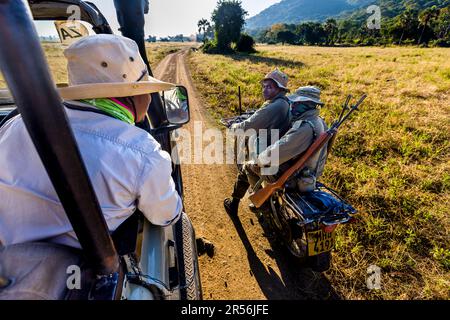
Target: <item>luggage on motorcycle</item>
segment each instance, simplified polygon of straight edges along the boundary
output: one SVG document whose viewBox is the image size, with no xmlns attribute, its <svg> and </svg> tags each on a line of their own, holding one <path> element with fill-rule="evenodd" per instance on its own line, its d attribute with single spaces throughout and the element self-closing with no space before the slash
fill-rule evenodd
<svg viewBox="0 0 450 320">
<path fill-rule="evenodd" d="M 290 193 L 291 198 L 296 204 L 297 208 L 301 210 L 303 215 L 310 217 L 318 215 L 324 216 L 324 219 L 328 220 L 336 217 L 352 215 L 356 213 L 356 209 L 354 208 L 335 193 L 324 186 L 321 183 L 319 188 L 311 192 L 298 193 L 296 192 Z"/>
</svg>

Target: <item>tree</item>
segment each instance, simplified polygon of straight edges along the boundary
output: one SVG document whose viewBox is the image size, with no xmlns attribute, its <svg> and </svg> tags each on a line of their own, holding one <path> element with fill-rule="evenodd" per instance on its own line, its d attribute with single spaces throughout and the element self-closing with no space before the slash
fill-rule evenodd
<svg viewBox="0 0 450 320">
<path fill-rule="evenodd" d="M 278 32 L 276 38 L 277 38 L 277 42 L 282 42 L 283 46 L 286 43 L 290 44 L 294 44 L 296 41 L 296 34 L 291 31 L 287 30 L 283 31 Z"/>
<path fill-rule="evenodd" d="M 316 22 L 307 22 L 301 24 L 297 26 L 297 34 L 301 42 L 304 43 L 311 45 L 320 44 L 325 43 L 326 35 L 326 34 L 321 24 Z"/>
<path fill-rule="evenodd" d="M 152 36 L 150 34 L 146 40 L 148 42 L 156 42 L 156 36 Z"/>
<path fill-rule="evenodd" d="M 245 21 L 245 17 L 247 13 L 242 7 L 240 0 L 219 0 L 215 9 L 212 15 L 212 21 L 214 22 L 215 38 L 217 45 L 217 49 L 221 52 L 231 52 L 231 43 L 236 42 L 239 40 Z"/>
<path fill-rule="evenodd" d="M 358 26 L 356 21 L 349 19 L 345 19 L 347 20 L 341 20 L 338 25 L 337 36 L 337 41 L 340 43 L 351 41 L 355 36 L 357 31 Z"/>
<path fill-rule="evenodd" d="M 421 44 L 424 33 L 430 22 L 434 19 L 438 17 L 439 13 L 439 11 L 436 6 L 432 6 L 432 7 L 426 9 L 422 11 L 419 15 L 419 19 L 420 25 L 422 25 L 423 26 L 421 34 L 418 41 L 418 44 Z"/>
<path fill-rule="evenodd" d="M 203 18 L 199 20 L 197 25 L 198 27 L 198 31 L 200 34 L 202 30 L 203 32 L 203 42 L 205 42 L 207 38 L 206 34 L 207 34 L 208 29 L 212 28 L 208 20 Z"/>
<path fill-rule="evenodd" d="M 327 35 L 326 45 L 333 45 L 335 41 L 336 36 L 338 31 L 337 22 L 335 19 L 327 19 L 325 23 L 323 28 Z"/>
<path fill-rule="evenodd" d="M 241 34 L 240 38 L 236 44 L 236 50 L 239 52 L 251 53 L 255 53 L 256 51 L 254 47 L 255 46 L 255 42 L 253 38 L 250 35 L 246 34 Z"/>
<path fill-rule="evenodd" d="M 278 37 L 278 32 L 286 31 L 284 24 L 279 23 L 273 25 L 269 28 L 262 32 L 259 38 L 260 41 L 263 42 L 274 44 L 278 42 L 277 36 Z"/>
<path fill-rule="evenodd" d="M 449 40 L 450 42 L 450 6 L 447 7 L 442 9 L 441 8 L 437 22 L 437 30 L 438 38 L 441 40 Z"/>
<path fill-rule="evenodd" d="M 418 22 L 417 21 L 417 12 L 415 9 L 409 8 L 399 15 L 399 24 L 402 30 L 402 33 L 399 41 L 399 45 L 401 45 L 405 33 L 410 33 L 411 30 L 413 25 Z"/>
</svg>

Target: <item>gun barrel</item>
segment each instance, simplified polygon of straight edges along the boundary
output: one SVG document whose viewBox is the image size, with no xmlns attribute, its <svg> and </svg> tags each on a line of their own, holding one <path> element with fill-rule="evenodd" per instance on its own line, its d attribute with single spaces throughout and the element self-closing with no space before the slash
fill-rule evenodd
<svg viewBox="0 0 450 320">
<path fill-rule="evenodd" d="M 345 111 L 348 109 L 348 105 L 352 97 L 352 95 L 348 95 L 344 104 L 341 112 L 337 122 L 340 122 L 341 121 Z"/>
<path fill-rule="evenodd" d="M 354 107 L 356 109 L 360 106 L 367 97 L 367 94 L 363 94 L 359 100 Z"/>
<path fill-rule="evenodd" d="M 242 103 L 241 92 L 241 88 L 239 85 L 238 90 L 239 106 L 239 115 L 242 115 Z"/>
<path fill-rule="evenodd" d="M 367 95 L 365 94 L 363 94 L 356 104 L 352 106 L 348 113 L 337 123 L 335 127 L 336 129 L 340 127 L 342 123 L 346 121 L 349 116 L 356 110 L 357 110 L 359 106 L 360 106 L 367 97 Z"/>
</svg>

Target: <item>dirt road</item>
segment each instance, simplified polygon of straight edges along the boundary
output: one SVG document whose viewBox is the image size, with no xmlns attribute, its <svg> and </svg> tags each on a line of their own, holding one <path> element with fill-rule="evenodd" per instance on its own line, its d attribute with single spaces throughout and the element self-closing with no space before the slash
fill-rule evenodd
<svg viewBox="0 0 450 320">
<path fill-rule="evenodd" d="M 308 269 L 300 269 L 294 260 L 280 247 L 273 247 L 263 235 L 263 231 L 253 213 L 248 210 L 248 200 L 246 199 L 240 204 L 239 219 L 231 219 L 226 213 L 223 207 L 223 199 L 231 193 L 236 174 L 235 166 L 222 164 L 205 165 L 193 164 L 182 164 L 186 210 L 194 225 L 197 237 L 204 237 L 215 244 L 215 255 L 211 258 L 206 255 L 199 257 L 200 270 L 204 299 L 316 299 L 339 298 L 324 275 L 315 273 Z M 216 127 L 214 123 L 204 107 L 201 96 L 194 87 L 186 61 L 190 49 L 183 50 L 165 57 L 154 71 L 155 76 L 160 79 L 184 85 L 188 89 L 190 101 L 191 121 L 187 127 L 193 135 L 195 121 L 201 121 L 204 130 Z"/>
</svg>

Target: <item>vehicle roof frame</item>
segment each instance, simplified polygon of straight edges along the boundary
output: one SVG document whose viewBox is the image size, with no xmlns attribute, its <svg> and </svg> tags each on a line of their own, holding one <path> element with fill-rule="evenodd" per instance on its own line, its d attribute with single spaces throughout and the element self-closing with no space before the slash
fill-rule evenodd
<svg viewBox="0 0 450 320">
<path fill-rule="evenodd" d="M 108 22 L 104 16 L 96 6 L 96 5 L 88 1 L 76 0 L 28 0 L 28 1 L 34 20 L 69 20 L 74 12 L 66 10 L 73 5 L 80 7 L 80 20 L 91 24 L 95 33 L 100 33 L 113 34 L 112 30 Z"/>
</svg>

